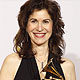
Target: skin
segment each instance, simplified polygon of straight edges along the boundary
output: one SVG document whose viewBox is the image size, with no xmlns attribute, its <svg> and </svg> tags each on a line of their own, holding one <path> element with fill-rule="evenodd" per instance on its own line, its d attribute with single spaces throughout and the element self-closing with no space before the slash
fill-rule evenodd
<svg viewBox="0 0 80 80">
<path fill-rule="evenodd" d="M 37 10 L 36 10 L 30 15 L 27 26 L 26 30 L 28 33 L 31 39 L 33 50 L 33 51 L 37 51 L 37 54 L 34 56 L 41 60 L 41 62 L 48 58 L 48 52 L 49 54 L 48 49 L 48 41 L 52 33 L 52 27 L 53 23 L 51 19 L 49 14 L 48 13 L 45 9 L 39 11 Z M 22 59 L 17 55 L 19 54 L 13 53 L 9 55 L 5 58 L 5 59 L 1 69 L 0 72 L 0 80 L 14 80 L 14 78 L 19 67 L 20 63 Z M 61 64 L 61 66 L 63 70 L 66 80 L 76 80 L 75 77 L 75 68 L 73 63 L 69 60 L 65 58 L 63 58 L 61 59 L 66 61 L 65 62 Z M 40 72 L 41 65 L 40 65 L 39 61 L 36 60 L 36 62 L 38 66 L 39 72 Z M 44 66 L 47 64 L 47 61 L 45 61 Z M 14 69 L 13 67 L 14 65 Z"/>
</svg>

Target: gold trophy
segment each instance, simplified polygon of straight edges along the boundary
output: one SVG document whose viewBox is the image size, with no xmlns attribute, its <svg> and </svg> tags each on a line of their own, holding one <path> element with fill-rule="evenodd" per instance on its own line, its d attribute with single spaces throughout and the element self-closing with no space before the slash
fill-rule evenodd
<svg viewBox="0 0 80 80">
<path fill-rule="evenodd" d="M 47 64 L 43 69 L 42 72 L 48 72 L 57 76 L 59 78 L 53 78 L 51 75 L 50 79 L 45 79 L 47 78 L 41 80 L 64 80 L 62 76 L 57 70 L 54 65 L 52 60 L 54 59 L 52 57 L 49 62 Z"/>
</svg>

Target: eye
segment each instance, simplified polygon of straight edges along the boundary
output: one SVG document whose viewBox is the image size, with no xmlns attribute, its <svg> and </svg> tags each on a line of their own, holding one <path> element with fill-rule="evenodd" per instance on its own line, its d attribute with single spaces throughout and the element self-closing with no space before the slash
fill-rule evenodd
<svg viewBox="0 0 80 80">
<path fill-rule="evenodd" d="M 38 21 L 36 19 L 32 19 L 31 21 L 30 19 L 31 23 L 36 23 Z"/>
<path fill-rule="evenodd" d="M 33 20 L 30 22 L 34 23 L 37 21 Z"/>
<path fill-rule="evenodd" d="M 43 20 L 43 23 L 49 23 L 49 20 Z"/>
</svg>

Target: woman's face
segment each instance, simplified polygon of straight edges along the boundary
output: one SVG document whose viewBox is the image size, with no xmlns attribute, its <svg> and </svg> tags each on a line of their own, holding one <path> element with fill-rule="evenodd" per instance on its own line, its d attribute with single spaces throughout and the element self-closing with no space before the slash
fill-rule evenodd
<svg viewBox="0 0 80 80">
<path fill-rule="evenodd" d="M 42 45 L 43 44 L 48 44 L 48 41 L 52 33 L 52 29 L 53 23 L 51 18 L 46 9 L 41 9 L 43 10 L 34 10 L 34 11 L 30 16 L 28 20 L 27 29 L 26 29 L 31 39 L 32 44 Z"/>
</svg>

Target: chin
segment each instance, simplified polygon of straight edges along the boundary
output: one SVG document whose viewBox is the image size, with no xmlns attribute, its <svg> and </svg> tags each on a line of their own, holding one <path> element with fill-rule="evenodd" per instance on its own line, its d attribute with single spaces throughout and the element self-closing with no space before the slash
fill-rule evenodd
<svg viewBox="0 0 80 80">
<path fill-rule="evenodd" d="M 46 44 L 47 44 L 47 41 L 42 42 L 42 41 L 39 42 L 37 41 L 35 42 L 34 43 L 39 46 Z"/>
</svg>

